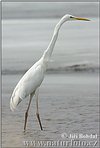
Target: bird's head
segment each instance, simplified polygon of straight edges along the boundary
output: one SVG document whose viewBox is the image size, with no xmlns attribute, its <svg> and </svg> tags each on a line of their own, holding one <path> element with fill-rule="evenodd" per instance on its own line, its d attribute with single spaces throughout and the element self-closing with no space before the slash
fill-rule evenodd
<svg viewBox="0 0 100 148">
<path fill-rule="evenodd" d="M 64 15 L 63 19 L 65 20 L 63 21 L 68 21 L 73 20 L 71 21 L 75 20 L 86 21 L 90 21 L 90 20 L 86 18 L 78 17 L 71 15 L 67 14 L 65 15 Z"/>
</svg>

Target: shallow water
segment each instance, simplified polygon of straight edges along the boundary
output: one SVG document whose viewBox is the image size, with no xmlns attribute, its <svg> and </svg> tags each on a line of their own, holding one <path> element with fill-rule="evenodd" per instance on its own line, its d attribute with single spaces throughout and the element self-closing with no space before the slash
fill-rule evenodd
<svg viewBox="0 0 100 148">
<path fill-rule="evenodd" d="M 78 134 L 82 133 L 87 134 L 98 134 L 99 124 L 99 109 L 98 102 L 99 104 L 98 75 L 96 72 L 79 72 L 67 73 L 59 74 L 58 70 L 56 74 L 51 73 L 46 75 L 45 79 L 41 87 L 39 97 L 39 104 L 41 117 L 44 131 L 40 131 L 40 129 L 36 117 L 35 113 L 36 109 L 34 97 L 31 106 L 28 120 L 27 129 L 26 133 L 23 133 L 24 117 L 25 112 L 28 104 L 28 98 L 23 101 L 15 112 L 11 112 L 9 106 L 10 98 L 13 90 L 15 86 L 18 82 L 22 75 L 23 71 L 28 69 L 34 62 L 40 58 L 43 52 L 47 47 L 53 32 L 54 27 L 58 21 L 58 19 L 35 19 L 33 20 L 3 20 L 2 32 L 3 36 L 2 45 L 3 45 L 2 58 L 2 71 L 6 72 L 2 77 L 2 143 L 3 147 L 25 147 L 25 140 L 33 141 L 42 140 L 67 140 L 61 137 L 62 133 L 72 134 L 76 133 Z M 98 50 L 99 52 L 98 43 L 99 43 L 98 36 L 98 19 L 94 19 L 90 22 L 68 22 L 66 25 L 64 24 L 61 30 L 52 56 L 52 60 L 49 65 L 49 67 L 53 68 L 61 66 L 62 67 L 67 65 L 84 64 L 89 65 L 98 66 Z M 8 71 L 15 71 L 14 75 Z M 98 140 L 96 139 L 85 139 L 88 140 Z"/>
<path fill-rule="evenodd" d="M 3 37 L 2 44 L 3 48 L 2 55 L 3 62 L 2 60 L 3 70 L 3 71 L 12 70 L 26 70 L 36 62 L 42 55 L 44 51 L 47 47 L 50 41 L 53 34 L 53 31 L 55 26 L 59 20 L 60 19 L 35 19 L 31 20 L 3 20 L 2 24 L 2 33 Z M 78 64 L 86 64 L 87 66 L 91 65 L 96 66 L 98 66 L 99 61 L 99 36 L 98 31 L 99 33 L 99 22 L 98 18 L 90 18 L 92 19 L 90 22 L 74 21 L 67 22 L 62 26 L 52 55 L 51 62 L 49 63 L 49 67 L 53 68 L 58 67 L 68 66 Z"/>
<path fill-rule="evenodd" d="M 28 98 L 23 101 L 15 112 L 11 112 L 9 107 L 9 103 L 12 90 L 12 89 L 18 81 L 21 76 L 19 75 L 4 75 L 2 81 L 3 85 L 2 104 L 2 141 L 3 147 L 23 147 L 25 146 L 24 141 L 51 140 L 66 140 L 61 137 L 62 132 L 63 133 L 72 133 L 72 134 L 76 133 L 81 134 L 79 133 L 90 134 L 98 134 L 99 126 L 99 109 L 98 102 L 99 104 L 98 83 L 98 78 L 97 74 L 89 74 L 86 73 L 82 74 L 71 74 L 47 75 L 41 87 L 39 95 L 39 103 L 41 118 L 43 126 L 43 131 L 40 130 L 36 117 L 35 113 L 36 109 L 35 103 L 35 99 L 34 97 L 31 106 L 28 120 L 27 129 L 26 133 L 23 133 L 24 118 L 24 114 L 27 107 L 28 102 Z M 90 139 L 85 139 L 88 140 L 92 140 Z"/>
</svg>

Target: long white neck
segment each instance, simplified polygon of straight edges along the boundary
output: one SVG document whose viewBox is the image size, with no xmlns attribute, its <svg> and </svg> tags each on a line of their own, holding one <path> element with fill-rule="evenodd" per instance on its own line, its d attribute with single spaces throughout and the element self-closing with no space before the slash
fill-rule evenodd
<svg viewBox="0 0 100 148">
<path fill-rule="evenodd" d="M 52 54 L 56 41 L 58 36 L 59 30 L 62 25 L 66 20 L 65 21 L 65 17 L 63 17 L 58 23 L 55 28 L 54 31 L 52 38 L 47 48 L 43 54 L 43 59 L 46 61 L 44 62 L 48 62 Z"/>
</svg>

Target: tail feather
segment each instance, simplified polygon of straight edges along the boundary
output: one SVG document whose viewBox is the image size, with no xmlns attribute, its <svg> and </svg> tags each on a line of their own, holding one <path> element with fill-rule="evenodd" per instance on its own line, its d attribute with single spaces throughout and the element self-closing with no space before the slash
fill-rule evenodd
<svg viewBox="0 0 100 148">
<path fill-rule="evenodd" d="M 22 100 L 21 98 L 15 95 L 14 98 L 12 95 L 10 102 L 10 108 L 13 112 L 15 110 L 17 106 Z"/>
</svg>

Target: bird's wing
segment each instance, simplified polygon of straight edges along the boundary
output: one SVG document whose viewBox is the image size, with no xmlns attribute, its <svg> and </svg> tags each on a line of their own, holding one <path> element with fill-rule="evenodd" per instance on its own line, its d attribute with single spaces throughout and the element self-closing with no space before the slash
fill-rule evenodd
<svg viewBox="0 0 100 148">
<path fill-rule="evenodd" d="M 11 110 L 14 110 L 16 107 L 21 101 L 22 100 L 25 98 L 37 89 L 37 87 L 39 87 L 42 82 L 44 77 L 44 73 L 43 69 L 41 65 L 36 65 L 38 66 L 31 67 L 25 74 L 21 79 L 15 88 L 12 95 L 10 102 L 10 106 Z"/>
</svg>

